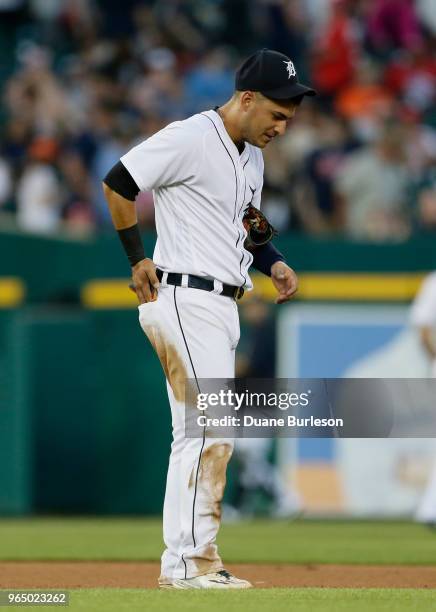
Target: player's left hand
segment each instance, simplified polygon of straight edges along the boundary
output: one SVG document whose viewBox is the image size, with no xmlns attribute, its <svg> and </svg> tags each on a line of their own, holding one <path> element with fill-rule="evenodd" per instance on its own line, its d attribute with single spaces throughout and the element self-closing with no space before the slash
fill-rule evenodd
<svg viewBox="0 0 436 612">
<path fill-rule="evenodd" d="M 280 304 L 290 300 L 296 294 L 298 287 L 298 279 L 295 271 L 282 261 L 277 261 L 271 268 L 271 279 L 278 292 L 278 295 L 275 301 L 276 304 Z"/>
</svg>

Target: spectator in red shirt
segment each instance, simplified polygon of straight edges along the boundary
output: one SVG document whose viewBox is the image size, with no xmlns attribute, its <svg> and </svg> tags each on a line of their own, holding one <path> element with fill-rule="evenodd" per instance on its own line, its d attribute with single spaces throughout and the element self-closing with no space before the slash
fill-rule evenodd
<svg viewBox="0 0 436 612">
<path fill-rule="evenodd" d="M 320 33 L 318 38 L 314 40 L 312 58 L 312 74 L 311 79 L 319 93 L 329 96 L 333 95 L 341 88 L 353 80 L 359 55 L 359 47 L 358 38 L 354 22 L 348 13 L 346 0 L 333 0 L 331 15 L 324 28 Z"/>
</svg>

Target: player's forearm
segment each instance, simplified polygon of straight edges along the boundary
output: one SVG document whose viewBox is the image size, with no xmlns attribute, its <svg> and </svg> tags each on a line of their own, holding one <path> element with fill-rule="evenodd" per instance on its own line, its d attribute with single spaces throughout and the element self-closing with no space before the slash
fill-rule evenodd
<svg viewBox="0 0 436 612">
<path fill-rule="evenodd" d="M 114 191 L 103 182 L 103 188 L 104 192 L 112 218 L 113 224 L 117 231 L 123 247 L 132 268 L 139 262 L 145 259 L 146 257 L 139 230 L 135 205 L 133 201 L 128 200 Z"/>
<path fill-rule="evenodd" d="M 254 268 L 268 276 L 271 276 L 271 270 L 273 265 L 278 261 L 284 261 L 284 257 L 274 246 L 270 241 L 268 243 L 257 248 L 253 250 L 253 260 L 252 264 Z"/>
<path fill-rule="evenodd" d="M 133 201 L 128 200 L 114 191 L 103 182 L 103 188 L 110 212 L 113 224 L 116 230 L 121 230 L 132 226 L 137 223 L 137 214 L 135 204 Z"/>
</svg>

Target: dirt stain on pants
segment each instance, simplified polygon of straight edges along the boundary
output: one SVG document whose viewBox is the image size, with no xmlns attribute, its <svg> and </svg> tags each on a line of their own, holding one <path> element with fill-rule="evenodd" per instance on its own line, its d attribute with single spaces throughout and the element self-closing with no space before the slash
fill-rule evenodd
<svg viewBox="0 0 436 612">
<path fill-rule="evenodd" d="M 204 492 L 210 504 L 210 512 L 213 519 L 219 523 L 221 519 L 221 503 L 223 496 L 226 483 L 226 471 L 233 449 L 232 445 L 228 443 L 216 443 L 211 445 L 202 453 L 198 478 L 200 487 Z"/>
<path fill-rule="evenodd" d="M 226 473 L 227 465 L 232 453 L 233 449 L 232 445 L 228 443 L 214 443 L 204 450 L 201 457 L 198 475 L 197 486 L 202 495 L 202 502 L 201 515 L 203 519 L 209 517 L 215 524 L 218 529 L 221 519 L 221 504 L 226 483 Z M 223 568 L 221 559 L 218 553 L 216 544 L 209 542 L 194 560 L 197 570 L 196 575 L 199 575 L 217 571 Z M 189 483 L 190 489 L 194 484 L 197 466 L 194 466 Z"/>
<path fill-rule="evenodd" d="M 149 326 L 144 330 L 159 359 L 167 379 L 172 389 L 175 399 L 180 402 L 184 402 L 185 398 L 185 384 L 187 377 L 185 365 L 175 345 L 167 341 L 165 337 L 157 327 L 153 326 Z"/>
</svg>

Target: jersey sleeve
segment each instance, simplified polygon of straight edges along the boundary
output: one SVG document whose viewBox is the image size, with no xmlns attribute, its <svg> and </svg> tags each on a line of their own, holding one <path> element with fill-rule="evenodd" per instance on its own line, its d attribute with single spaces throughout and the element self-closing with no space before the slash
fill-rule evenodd
<svg viewBox="0 0 436 612">
<path fill-rule="evenodd" d="M 412 325 L 419 326 L 431 326 L 436 324 L 436 273 L 433 273 L 425 279 L 421 288 L 412 306 L 410 318 Z"/>
<path fill-rule="evenodd" d="M 199 157 L 201 153 L 196 146 L 195 140 L 183 126 L 183 122 L 176 122 L 169 125 L 133 148 L 120 159 L 136 183 L 141 191 L 150 191 L 162 187 L 185 181 L 194 175 Z"/>
</svg>

